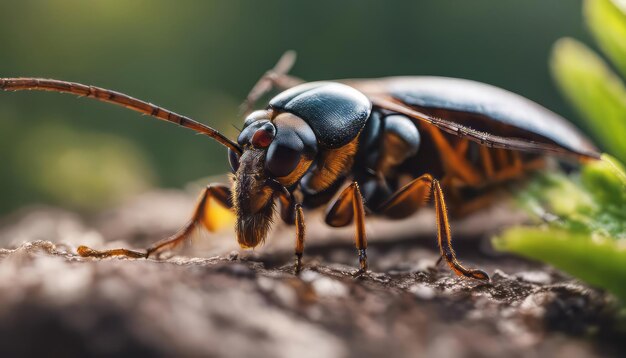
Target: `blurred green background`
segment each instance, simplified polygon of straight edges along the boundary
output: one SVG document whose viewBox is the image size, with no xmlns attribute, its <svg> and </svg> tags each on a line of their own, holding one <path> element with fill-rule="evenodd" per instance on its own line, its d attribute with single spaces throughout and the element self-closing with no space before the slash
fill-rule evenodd
<svg viewBox="0 0 626 358">
<path fill-rule="evenodd" d="M 0 77 L 35 76 L 69 80 L 111 88 L 160 105 L 209 124 L 234 137 L 242 121 L 238 116 L 238 106 L 254 82 L 288 49 L 298 50 L 299 59 L 292 73 L 307 80 L 398 75 L 439 75 L 475 79 L 509 89 L 536 101 L 576 122 L 577 118 L 557 92 L 550 77 L 547 62 L 551 46 L 560 37 L 571 36 L 591 44 L 581 19 L 581 1 L 540 0 L 508 2 L 488 0 L 458 1 L 325 1 L 303 2 L 275 1 L 70 1 L 8 2 L 0 3 Z M 181 187 L 186 182 L 229 170 L 224 148 L 187 130 L 105 104 L 52 93 L 0 93 L 0 214 L 33 202 L 47 202 L 84 210 L 99 209 L 152 186 Z"/>
</svg>

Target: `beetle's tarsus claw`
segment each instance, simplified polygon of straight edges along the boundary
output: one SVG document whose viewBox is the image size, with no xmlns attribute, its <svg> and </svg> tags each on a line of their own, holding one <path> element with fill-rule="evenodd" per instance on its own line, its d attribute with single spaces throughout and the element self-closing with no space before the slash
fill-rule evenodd
<svg viewBox="0 0 626 358">
<path fill-rule="evenodd" d="M 368 272 L 367 268 L 360 268 L 360 269 L 353 273 L 352 276 L 354 278 L 359 278 L 366 274 Z"/>
<path fill-rule="evenodd" d="M 359 264 L 360 268 L 359 272 L 360 271 L 366 272 L 368 270 L 368 266 L 366 249 L 359 249 L 358 252 Z"/>
<path fill-rule="evenodd" d="M 294 266 L 294 273 L 296 276 L 300 274 L 302 270 L 302 254 L 296 254 L 296 260 Z"/>
<path fill-rule="evenodd" d="M 436 262 L 434 266 L 434 267 L 438 267 L 443 261 L 443 256 L 440 256 L 438 260 Z"/>
<path fill-rule="evenodd" d="M 105 258 L 113 256 L 124 256 L 132 258 L 147 258 L 150 253 L 144 253 L 136 251 L 125 249 L 117 249 L 107 250 L 101 251 L 92 249 L 86 246 L 81 245 L 77 249 L 77 253 L 82 257 L 86 257 Z"/>
<path fill-rule="evenodd" d="M 78 256 L 79 255 L 83 257 L 92 257 L 96 256 L 97 252 L 97 251 L 90 248 L 86 246 L 80 245 L 77 249 Z"/>
<path fill-rule="evenodd" d="M 490 281 L 490 278 L 488 274 L 484 271 L 477 269 L 473 269 L 475 270 L 470 270 L 469 273 L 468 273 L 471 278 L 483 281 Z"/>
<path fill-rule="evenodd" d="M 355 272 L 352 276 L 355 278 L 358 278 L 362 276 L 367 273 L 368 269 L 368 265 L 367 258 L 366 249 L 358 249 L 359 264 L 360 266 L 359 270 Z"/>
</svg>

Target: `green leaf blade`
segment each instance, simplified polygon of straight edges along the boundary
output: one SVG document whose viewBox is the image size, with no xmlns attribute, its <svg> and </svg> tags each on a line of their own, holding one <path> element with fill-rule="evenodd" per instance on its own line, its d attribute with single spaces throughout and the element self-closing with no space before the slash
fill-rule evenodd
<svg viewBox="0 0 626 358">
<path fill-rule="evenodd" d="M 626 1 L 622 0 L 586 0 L 584 4 L 584 13 L 587 24 L 603 52 L 609 57 L 625 78 L 626 76 Z"/>
<path fill-rule="evenodd" d="M 626 88 L 620 78 L 616 76 L 601 58 L 579 41 L 569 38 L 562 38 L 554 46 L 550 62 L 551 70 L 559 88 L 586 120 L 587 125 L 602 142 L 601 145 L 622 161 L 626 161 L 626 107 Z"/>
<path fill-rule="evenodd" d="M 523 228 L 519 227 L 509 230 L 494 240 L 494 245 L 498 250 L 512 252 L 528 258 L 545 262 L 595 286 L 605 288 L 612 292 L 624 302 L 626 302 L 626 254 L 626 248 L 617 241 L 605 239 L 592 240 L 588 234 L 578 234 L 560 229 Z"/>
</svg>

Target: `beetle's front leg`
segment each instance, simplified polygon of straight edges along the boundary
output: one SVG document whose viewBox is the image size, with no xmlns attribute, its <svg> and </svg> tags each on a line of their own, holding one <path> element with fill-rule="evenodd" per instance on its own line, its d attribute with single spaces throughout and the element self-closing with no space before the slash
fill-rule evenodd
<svg viewBox="0 0 626 358">
<path fill-rule="evenodd" d="M 302 271 L 302 261 L 305 239 L 305 232 L 306 228 L 302 206 L 300 203 L 296 203 L 292 195 L 289 196 L 281 194 L 278 198 L 280 203 L 280 215 L 283 221 L 287 224 L 296 226 L 295 255 L 294 273 L 297 275 Z"/>
<path fill-rule="evenodd" d="M 360 269 L 355 273 L 355 277 L 367 272 L 368 268 L 366 249 L 367 249 L 367 243 L 365 231 L 365 210 L 362 197 L 359 186 L 357 182 L 354 182 L 349 185 L 332 204 L 328 209 L 325 220 L 328 225 L 335 227 L 341 227 L 349 225 L 354 218 L 355 226 L 355 240 L 359 261 Z"/>
<path fill-rule="evenodd" d="M 102 258 L 114 256 L 125 256 L 135 258 L 147 258 L 152 255 L 174 248 L 187 241 L 195 229 L 200 225 L 210 232 L 217 230 L 221 222 L 216 220 L 215 211 L 211 216 L 213 201 L 215 201 L 221 206 L 228 209 L 232 209 L 232 204 L 230 190 L 226 185 L 220 184 L 213 184 L 206 187 L 202 192 L 198 200 L 190 220 L 175 234 L 154 244 L 147 249 L 145 253 L 126 249 L 99 250 L 95 250 L 85 246 L 80 246 L 77 250 L 79 255 L 86 257 L 95 257 Z"/>
<path fill-rule="evenodd" d="M 295 213 L 296 235 L 296 239 L 295 252 L 296 260 L 294 270 L 296 274 L 300 274 L 302 267 L 302 258 L 304 249 L 305 233 L 305 224 L 303 212 L 301 204 L 295 204 Z"/>
</svg>

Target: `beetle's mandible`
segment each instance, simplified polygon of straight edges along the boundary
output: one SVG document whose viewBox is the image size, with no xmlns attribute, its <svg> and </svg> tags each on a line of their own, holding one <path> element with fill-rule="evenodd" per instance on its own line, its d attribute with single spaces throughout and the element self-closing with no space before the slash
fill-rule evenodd
<svg viewBox="0 0 626 358">
<path fill-rule="evenodd" d="M 41 90 L 75 94 L 111 103 L 189 128 L 206 135 L 228 148 L 228 157 L 232 168 L 231 185 L 211 184 L 203 190 L 190 220 L 174 235 L 158 242 L 144 252 L 122 249 L 99 251 L 82 246 L 77 250 L 81 256 L 106 257 L 116 255 L 145 258 L 170 249 L 186 241 L 197 226 L 210 230 L 211 205 L 221 205 L 232 210 L 236 216 L 236 232 L 238 243 L 245 248 L 254 248 L 265 241 L 275 210 L 283 221 L 295 227 L 296 273 L 301 270 L 305 236 L 304 210 L 327 204 L 325 222 L 334 228 L 354 224 L 359 267 L 357 275 L 368 271 L 365 213 L 397 219 L 411 216 L 431 198 L 435 207 L 438 245 L 442 258 L 457 275 L 487 281 L 490 277 L 482 270 L 466 268 L 457 259 L 452 246 L 445 192 L 455 211 L 476 207 L 495 186 L 519 178 L 527 172 L 541 168 L 547 155 L 581 161 L 599 159 L 599 152 L 590 141 L 563 118 L 531 101 L 508 91 L 473 81 L 440 77 L 403 77 L 312 82 L 308 83 L 287 74 L 295 59 L 294 52 L 287 52 L 272 70 L 268 71 L 251 90 L 244 107 L 246 114 L 244 126 L 235 143 L 214 129 L 186 117 L 118 92 L 71 82 L 33 78 L 0 78 L 0 90 Z M 251 111 L 257 101 L 274 88 L 285 90 L 272 98 L 264 109 Z"/>
</svg>

